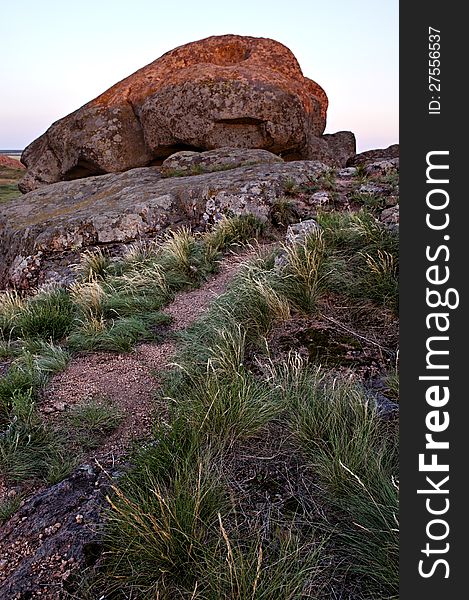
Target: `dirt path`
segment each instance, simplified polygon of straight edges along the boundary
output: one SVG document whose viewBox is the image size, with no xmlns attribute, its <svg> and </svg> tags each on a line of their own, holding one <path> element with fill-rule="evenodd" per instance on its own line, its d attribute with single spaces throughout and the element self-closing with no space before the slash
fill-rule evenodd
<svg viewBox="0 0 469 600">
<path fill-rule="evenodd" d="M 155 393 L 159 385 L 158 372 L 165 369 L 170 362 L 175 349 L 173 341 L 169 340 L 161 343 L 148 343 L 137 345 L 132 352 L 125 354 L 102 352 L 79 356 L 72 359 L 66 370 L 52 378 L 43 395 L 40 409 L 46 420 L 58 422 L 63 412 L 75 405 L 84 404 L 91 400 L 106 400 L 124 414 L 124 420 L 98 451 L 94 452 L 90 459 L 97 459 L 105 465 L 114 464 L 116 460 L 126 452 L 131 441 L 149 434 L 155 418 L 165 420 L 167 416 L 166 407 L 155 400 Z M 200 288 L 178 294 L 174 301 L 164 311 L 173 318 L 168 332 L 177 332 L 187 327 L 205 311 L 212 300 L 224 292 L 225 288 L 244 262 L 254 254 L 253 250 L 231 256 L 225 259 L 218 274 L 203 284 Z"/>
<path fill-rule="evenodd" d="M 81 459 L 81 466 L 73 474 L 54 486 L 23 490 L 23 494 L 28 498 L 13 516 L 2 526 L 0 536 L 0 598 L 39 598 L 53 600 L 60 598 L 69 578 L 81 570 L 91 549 L 101 547 L 102 512 L 106 506 L 105 496 L 109 491 L 110 482 L 108 477 L 121 462 L 133 440 L 143 438 L 151 432 L 152 423 L 157 419 L 164 420 L 167 415 L 166 406 L 157 403 L 155 397 L 159 382 L 158 374 L 168 366 L 175 351 L 175 343 L 170 339 L 161 343 L 147 343 L 139 345 L 129 354 L 96 353 L 74 357 L 65 371 L 53 377 L 43 394 L 40 408 L 45 420 L 52 424 L 60 422 L 65 412 L 75 405 L 84 404 L 94 398 L 104 398 L 124 414 L 124 420 L 101 447 Z M 179 331 L 187 327 L 205 311 L 213 299 L 220 295 L 244 262 L 253 256 L 254 251 L 250 250 L 225 259 L 218 274 L 195 290 L 178 294 L 174 302 L 165 309 L 173 319 L 169 332 Z"/>
</svg>

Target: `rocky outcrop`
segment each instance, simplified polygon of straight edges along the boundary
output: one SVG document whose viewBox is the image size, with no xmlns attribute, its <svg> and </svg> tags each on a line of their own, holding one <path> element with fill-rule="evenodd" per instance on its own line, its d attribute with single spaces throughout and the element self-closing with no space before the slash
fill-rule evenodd
<svg viewBox="0 0 469 600">
<path fill-rule="evenodd" d="M 366 166 L 377 161 L 397 159 L 399 158 L 399 144 L 394 144 L 385 149 L 374 149 L 356 155 L 348 159 L 347 166 Z"/>
<path fill-rule="evenodd" d="M 266 220 L 273 203 L 284 196 L 287 184 L 298 187 L 316 180 L 327 171 L 326 165 L 315 161 L 296 161 L 286 163 L 282 161 L 241 167 L 193 176 L 163 178 L 158 167 L 138 168 L 123 173 L 91 177 L 82 180 L 56 183 L 31 192 L 8 203 L 0 214 L 0 287 L 13 283 L 17 287 L 29 287 L 35 284 L 48 259 L 52 257 L 62 257 L 65 264 L 72 262 L 70 256 L 88 247 L 103 244 L 119 244 L 129 242 L 137 238 L 154 235 L 166 228 L 185 223 L 200 228 L 220 218 L 221 214 L 236 215 L 250 213 Z"/>
<path fill-rule="evenodd" d="M 78 110 L 55 123 L 23 152 L 22 160 L 29 170 L 20 185 L 21 191 L 27 192 L 46 184 L 155 164 L 179 150 L 208 150 L 224 146 L 266 149 L 287 158 L 314 158 L 310 152 L 311 139 L 324 132 L 328 101 L 324 90 L 315 82 L 304 77 L 297 61 L 289 49 L 274 40 L 232 35 L 212 37 L 176 48 L 117 84 Z"/>
</svg>

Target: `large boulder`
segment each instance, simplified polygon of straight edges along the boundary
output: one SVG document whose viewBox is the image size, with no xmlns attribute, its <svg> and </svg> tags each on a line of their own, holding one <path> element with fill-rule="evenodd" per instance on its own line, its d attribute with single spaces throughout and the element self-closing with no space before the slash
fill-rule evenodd
<svg viewBox="0 0 469 600">
<path fill-rule="evenodd" d="M 309 152 L 310 138 L 324 132 L 328 101 L 325 93 L 317 83 L 303 76 L 300 66 L 290 50 L 275 40 L 231 35 L 212 37 L 176 48 L 120 82 L 76 111 L 53 124 L 48 130 L 25 149 L 22 160 L 29 170 L 20 185 L 21 191 L 27 192 L 46 184 L 156 164 L 179 150 L 208 150 L 224 146 L 266 149 L 287 158 L 313 158 Z"/>
<path fill-rule="evenodd" d="M 80 251 L 92 246 L 104 244 L 125 244 L 141 237 L 152 236 L 169 227 L 186 224 L 203 229 L 206 224 L 217 220 L 223 215 L 253 214 L 266 221 L 273 204 L 284 196 L 287 184 L 299 188 L 327 173 L 327 166 L 316 161 L 271 162 L 267 152 L 266 163 L 221 170 L 222 162 L 217 163 L 219 170 L 194 176 L 162 177 L 159 167 L 146 167 L 134 169 L 122 173 L 91 177 L 82 180 L 56 183 L 33 191 L 8 203 L 0 214 L 0 286 L 30 287 L 41 281 L 49 261 L 60 260 L 68 266 Z"/>
</svg>

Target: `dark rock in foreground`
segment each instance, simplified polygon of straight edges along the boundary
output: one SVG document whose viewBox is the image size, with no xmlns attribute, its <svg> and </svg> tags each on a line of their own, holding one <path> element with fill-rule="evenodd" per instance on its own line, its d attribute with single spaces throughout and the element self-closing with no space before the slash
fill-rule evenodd
<svg viewBox="0 0 469 600">
<path fill-rule="evenodd" d="M 105 496 L 110 486 L 105 477 L 96 473 L 92 467 L 80 469 L 62 482 L 32 496 L 1 529 L 0 548 L 0 598 L 12 600 L 21 600 L 32 597 L 61 598 L 63 587 L 69 578 L 84 568 L 95 563 L 101 551 L 101 531 L 103 524 L 102 514 L 106 505 Z"/>
</svg>

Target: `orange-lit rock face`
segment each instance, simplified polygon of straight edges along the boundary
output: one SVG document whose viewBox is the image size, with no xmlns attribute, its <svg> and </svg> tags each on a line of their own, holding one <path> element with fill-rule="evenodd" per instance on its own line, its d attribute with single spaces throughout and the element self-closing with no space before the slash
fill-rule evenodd
<svg viewBox="0 0 469 600">
<path fill-rule="evenodd" d="M 29 169 L 20 186 L 24 192 L 48 183 L 98 174 L 123 171 L 131 168 L 153 164 L 180 150 L 208 150 L 224 146 L 267 149 L 288 158 L 308 158 L 309 138 L 322 134 L 325 128 L 327 97 L 318 84 L 304 77 L 296 59 L 287 47 L 270 39 L 226 35 L 213 37 L 176 48 L 117 84 L 75 112 L 55 123 L 25 150 L 22 159 Z"/>
</svg>

